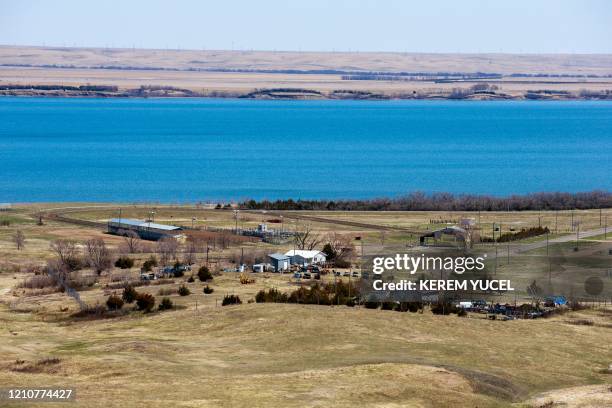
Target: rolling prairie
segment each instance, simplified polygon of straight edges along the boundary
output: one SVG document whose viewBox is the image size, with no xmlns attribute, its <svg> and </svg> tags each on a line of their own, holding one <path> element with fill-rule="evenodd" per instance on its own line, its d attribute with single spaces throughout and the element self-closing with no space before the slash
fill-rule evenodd
<svg viewBox="0 0 612 408">
<path fill-rule="evenodd" d="M 472 98 L 489 99 L 523 98 L 529 94 L 542 98 L 574 98 L 586 92 L 605 97 L 612 89 L 612 55 L 459 54 L 320 52 L 176 50 L 19 47 L 0 46 L 0 87 L 12 85 L 93 85 L 116 86 L 121 90 L 143 87 L 174 87 L 193 92 L 200 96 L 244 96 L 261 89 L 295 89 L 311 91 L 285 96 L 306 98 L 344 97 L 425 98 L 446 98 L 455 89 L 468 90 L 475 85 L 484 83 L 497 89 L 496 95 L 488 93 L 477 94 Z M 449 81 L 436 77 L 439 73 L 470 74 L 468 78 L 455 78 Z M 350 76 L 364 73 L 382 76 L 375 79 Z M 499 75 L 494 77 L 479 78 L 479 73 Z M 360 92 L 371 95 L 354 95 Z"/>
</svg>

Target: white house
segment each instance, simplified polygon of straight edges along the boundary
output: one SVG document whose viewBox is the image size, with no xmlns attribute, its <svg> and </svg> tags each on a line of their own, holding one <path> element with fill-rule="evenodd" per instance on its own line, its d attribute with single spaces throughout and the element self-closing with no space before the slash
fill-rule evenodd
<svg viewBox="0 0 612 408">
<path fill-rule="evenodd" d="M 316 250 L 290 250 L 284 254 L 289 257 L 291 264 L 295 264 L 304 266 L 312 264 L 320 263 L 324 263 L 326 260 L 326 256 L 323 252 Z"/>
</svg>

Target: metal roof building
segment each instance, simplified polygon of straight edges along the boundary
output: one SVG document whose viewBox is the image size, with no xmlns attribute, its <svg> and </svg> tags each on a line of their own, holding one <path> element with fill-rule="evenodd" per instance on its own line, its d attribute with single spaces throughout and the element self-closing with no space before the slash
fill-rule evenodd
<svg viewBox="0 0 612 408">
<path fill-rule="evenodd" d="M 286 255 L 279 253 L 268 254 L 268 256 L 270 259 L 274 269 L 276 272 L 280 272 L 289 269 L 290 263 L 290 257 Z"/>
<path fill-rule="evenodd" d="M 177 226 L 167 225 L 132 219 L 114 218 L 109 220 L 107 225 L 109 233 L 117 235 L 126 235 L 127 231 L 134 231 L 140 238 L 150 240 L 158 240 L 167 237 L 178 237 L 182 234 L 178 233 L 183 229 Z"/>
</svg>

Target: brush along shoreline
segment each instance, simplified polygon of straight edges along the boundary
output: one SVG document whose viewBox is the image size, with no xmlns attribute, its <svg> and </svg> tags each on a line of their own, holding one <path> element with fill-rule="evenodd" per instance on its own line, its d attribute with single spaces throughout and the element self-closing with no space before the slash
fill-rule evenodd
<svg viewBox="0 0 612 408">
<path fill-rule="evenodd" d="M 0 86 L 0 97 L 58 97 L 101 98 L 204 98 L 227 99 L 282 100 L 370 100 L 374 101 L 393 100 L 443 100 L 488 101 L 513 100 L 520 101 L 550 101 L 573 100 L 606 101 L 612 100 L 612 88 L 600 91 L 587 91 L 582 89 L 575 92 L 566 91 L 534 90 L 518 93 L 507 93 L 496 91 L 473 91 L 469 89 L 455 89 L 440 92 L 421 90 L 416 90 L 412 92 L 380 92 L 365 90 L 335 90 L 328 92 L 312 89 L 259 89 L 248 92 L 240 92 L 219 90 L 209 91 L 200 91 L 169 86 L 129 88 L 120 89 L 116 86 L 91 86 L 87 85 L 67 86 L 55 84 L 42 85 L 28 84 L 9 84 Z"/>
</svg>

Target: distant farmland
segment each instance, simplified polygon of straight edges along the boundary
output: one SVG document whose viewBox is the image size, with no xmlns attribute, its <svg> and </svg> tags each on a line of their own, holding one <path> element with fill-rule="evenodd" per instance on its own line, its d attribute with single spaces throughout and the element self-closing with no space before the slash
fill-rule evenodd
<svg viewBox="0 0 612 408">
<path fill-rule="evenodd" d="M 2 46 L 0 50 L 0 93 L 9 95 L 110 96 L 199 96 L 308 99 L 317 98 L 350 99 L 410 98 L 427 99 L 445 98 L 458 99 L 612 99 L 612 55 L 423 54 L 407 53 L 339 53 L 309 52 L 162 50 L 19 47 Z M 95 87 L 87 90 L 63 89 L 78 86 Z M 116 92 L 106 88 L 95 90 L 96 86 L 117 87 Z"/>
</svg>

